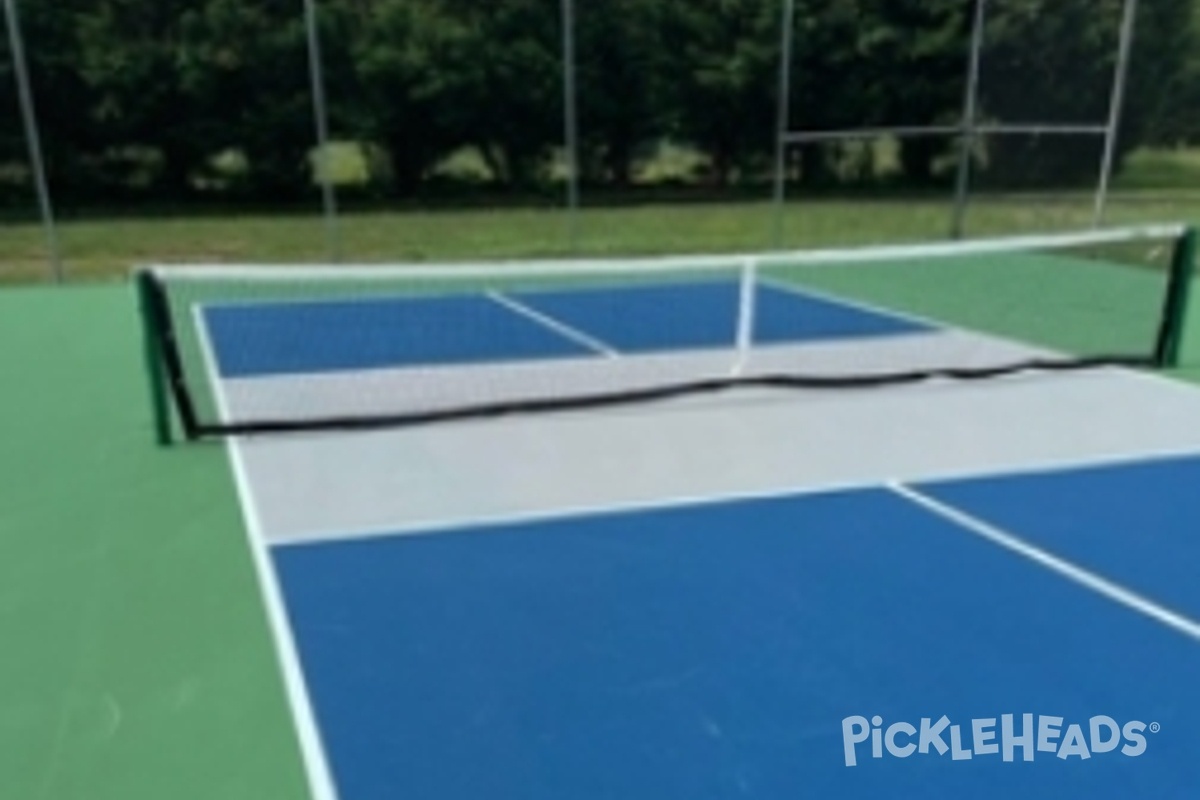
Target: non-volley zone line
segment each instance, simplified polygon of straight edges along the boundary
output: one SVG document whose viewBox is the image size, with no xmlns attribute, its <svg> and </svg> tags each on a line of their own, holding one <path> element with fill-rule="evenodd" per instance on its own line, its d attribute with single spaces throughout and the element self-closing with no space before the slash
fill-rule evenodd
<svg viewBox="0 0 1200 800">
<path fill-rule="evenodd" d="M 1200 478 L 1200 456 L 1180 454 L 1148 458 L 1039 466 L 1010 473 L 985 472 L 935 479 L 834 484 L 803 488 L 709 496 L 691 495 L 651 502 L 581 505 L 491 517 L 466 514 L 442 522 L 390 526 L 369 530 L 346 527 L 339 532 L 289 541 L 283 536 L 276 543 L 304 545 L 394 537 L 428 536 L 606 517 L 661 513 L 690 508 L 717 513 L 728 505 L 751 506 L 783 500 L 880 491 L 912 505 L 962 531 L 1195 641 L 1200 641 L 1200 592 L 1188 570 L 1200 549 L 1192 533 L 1200 521 L 1200 500 L 1183 490 Z"/>
</svg>

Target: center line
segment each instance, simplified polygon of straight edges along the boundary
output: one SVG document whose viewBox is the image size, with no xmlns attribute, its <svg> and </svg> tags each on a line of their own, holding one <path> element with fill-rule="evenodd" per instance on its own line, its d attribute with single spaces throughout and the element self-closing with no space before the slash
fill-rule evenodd
<svg viewBox="0 0 1200 800">
<path fill-rule="evenodd" d="M 609 358 L 616 358 L 620 356 L 619 352 L 601 340 L 596 338 L 540 312 L 500 292 L 494 290 L 486 292 L 487 297 L 516 313 L 534 321 L 560 334 L 569 339 Z"/>
<path fill-rule="evenodd" d="M 1196 641 L 1200 641 L 1200 623 L 1161 605 L 1152 600 L 1086 569 L 1022 540 L 1014 535 L 899 482 L 888 482 L 887 487 L 895 493 L 934 514 L 991 542 L 1028 559 L 1078 584 L 1160 623 Z"/>
</svg>

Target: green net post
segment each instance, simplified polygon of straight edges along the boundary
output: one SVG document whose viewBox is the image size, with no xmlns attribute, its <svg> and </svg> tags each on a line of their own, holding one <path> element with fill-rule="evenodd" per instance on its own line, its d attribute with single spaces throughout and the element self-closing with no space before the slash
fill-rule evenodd
<svg viewBox="0 0 1200 800">
<path fill-rule="evenodd" d="M 1173 255 L 1163 318 L 1163 324 L 1156 352 L 1156 362 L 1161 369 L 1179 366 L 1184 337 L 1188 321 L 1188 308 L 1195 269 L 1197 230 L 1188 226 L 1176 244 Z"/>
<path fill-rule="evenodd" d="M 172 426 L 166 374 L 161 346 L 163 334 L 163 322 L 157 302 L 151 274 L 146 271 L 139 271 L 136 275 L 136 286 L 142 323 L 143 354 L 150 391 L 151 406 L 157 443 L 166 447 L 172 443 Z"/>
</svg>

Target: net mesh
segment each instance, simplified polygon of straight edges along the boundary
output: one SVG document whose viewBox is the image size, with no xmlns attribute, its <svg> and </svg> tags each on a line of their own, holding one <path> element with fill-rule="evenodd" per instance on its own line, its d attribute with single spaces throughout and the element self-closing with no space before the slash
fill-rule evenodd
<svg viewBox="0 0 1200 800">
<path fill-rule="evenodd" d="M 1170 300 L 1185 231 L 1178 226 L 1159 226 L 1091 233 L 894 247 L 741 255 L 537 263 L 356 267 L 172 267 L 141 273 L 151 344 L 164 369 L 189 435 L 395 425 L 662 399 L 740 387 L 857 388 L 932 379 L 992 377 L 1025 370 L 1070 369 L 1106 364 L 1152 365 L 1161 360 L 1164 339 L 1179 327 Z"/>
</svg>

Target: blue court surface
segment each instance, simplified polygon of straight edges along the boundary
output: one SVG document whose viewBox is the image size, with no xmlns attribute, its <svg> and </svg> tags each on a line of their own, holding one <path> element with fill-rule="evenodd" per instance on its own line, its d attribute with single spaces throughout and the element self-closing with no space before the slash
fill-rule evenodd
<svg viewBox="0 0 1200 800">
<path fill-rule="evenodd" d="M 342 798 L 512 798 L 1081 797 L 1194 797 L 1200 778 L 1200 602 L 1200 458 L 1020 476 L 694 504 L 417 535 L 376 536 L 271 548 L 336 789 Z"/>
<path fill-rule="evenodd" d="M 346 371 L 398 367 L 472 364 L 734 347 L 737 337 L 740 286 L 735 280 L 658 285 L 627 286 L 550 291 L 392 298 L 370 297 L 335 301 L 247 304 L 209 307 L 204 312 L 221 376 L 229 378 Z M 759 285 L 755 292 L 753 341 L 761 345 L 897 335 L 927 330 L 921 323 L 790 290 Z"/>
<path fill-rule="evenodd" d="M 1123 374 L 975 387 L 828 399 L 738 406 L 573 418 L 546 432 L 531 422 L 232 442 L 231 449 L 316 800 L 658 800 L 846 798 L 1196 798 L 1200 782 L 1200 458 L 1162 453 L 1200 411 L 1190 390 Z M 733 347 L 737 337 L 738 284 L 715 282 L 600 289 L 210 307 L 204 312 L 222 394 L 229 378 L 288 395 L 276 375 L 569 359 Z M 762 285 L 755 292 L 754 342 L 792 344 L 933 333 L 921 322 Z M 754 479 L 793 490 L 687 492 L 686 473 L 707 468 L 679 454 L 709 436 L 722 455 L 698 485 L 720 488 L 751 461 L 772 466 Z M 983 477 L 907 481 L 891 465 L 943 463 L 925 475 L 959 475 L 965 447 Z M 859 476 L 834 491 L 795 479 L 823 461 Z M 390 527 L 365 529 L 349 522 L 356 507 L 377 506 Z M 493 513 L 513 498 L 540 494 L 527 512 Z M 428 503 L 442 507 L 444 524 L 416 527 Z M 621 468 L 588 472 L 588 464 L 613 456 Z M 335 523 L 312 534 L 306 513 Z"/>
</svg>

